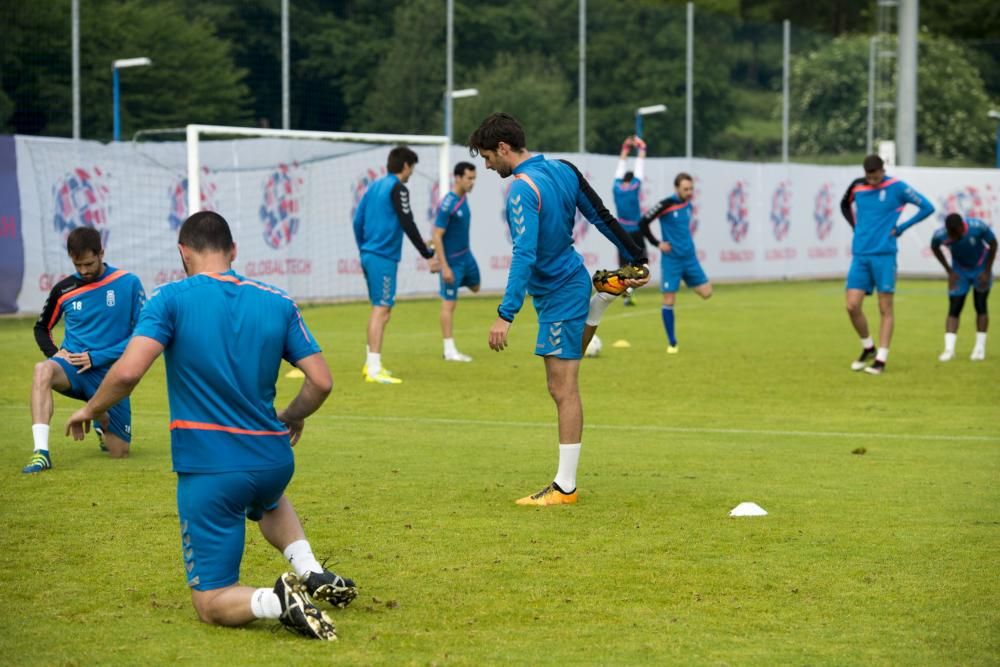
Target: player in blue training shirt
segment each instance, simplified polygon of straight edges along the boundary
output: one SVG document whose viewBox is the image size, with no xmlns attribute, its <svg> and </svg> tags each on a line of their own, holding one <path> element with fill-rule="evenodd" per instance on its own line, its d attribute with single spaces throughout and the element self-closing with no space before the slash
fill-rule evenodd
<svg viewBox="0 0 1000 667">
<path fill-rule="evenodd" d="M 139 316 L 145 297 L 140 280 L 134 275 L 105 264 L 100 232 L 92 228 L 80 227 L 71 231 L 67 238 L 67 250 L 76 270 L 74 274 L 62 280 L 52 289 L 34 326 L 34 334 L 38 346 L 48 359 L 35 365 L 31 395 L 32 431 L 34 443 L 34 453 L 28 465 L 23 468 L 23 473 L 39 473 L 52 467 L 48 441 L 53 408 L 52 390 L 76 399 L 87 400 L 94 394 L 111 365 L 121 356 Z M 131 414 L 130 401 L 126 398 L 99 415 L 95 427 L 103 448 L 114 458 L 128 457 L 131 439 Z M 51 332 L 61 317 L 65 324 L 65 336 L 60 347 L 54 343 Z"/>
<path fill-rule="evenodd" d="M 372 308 L 367 327 L 367 357 L 362 372 L 366 382 L 382 384 L 398 384 L 403 382 L 382 366 L 381 353 L 385 329 L 394 303 L 398 265 L 401 258 L 402 240 L 404 231 L 420 255 L 429 260 L 435 257 L 434 251 L 428 248 L 421 237 L 414 221 L 406 185 L 418 161 L 417 153 L 404 146 L 398 146 L 390 151 L 387 162 L 388 174 L 370 185 L 358 206 L 353 221 L 353 228 L 360 255 Z M 437 259 L 431 265 L 431 271 L 437 271 Z"/>
<path fill-rule="evenodd" d="M 577 502 L 576 474 L 581 446 L 583 414 L 578 385 L 579 363 L 584 349 L 596 330 L 601 314 L 615 296 L 600 291 L 590 299 L 591 280 L 582 258 L 573 247 L 572 230 L 577 209 L 635 263 L 646 265 L 645 253 L 620 226 L 579 171 L 568 161 L 547 159 L 542 155 L 533 156 L 525 148 L 525 134 L 519 123 L 507 113 L 495 113 L 487 117 L 467 141 L 471 153 L 483 156 L 486 167 L 497 172 L 502 177 L 515 176 L 507 196 L 506 213 L 513 243 L 512 259 L 504 296 L 489 335 L 489 346 L 497 352 L 506 348 L 510 328 L 528 293 L 532 296 L 540 324 L 534 353 L 544 359 L 548 388 L 557 408 L 559 439 L 559 467 L 553 482 L 537 493 L 517 500 L 518 505 L 553 505 Z M 639 286 L 648 282 L 647 278 L 624 281 L 625 286 Z"/>
<path fill-rule="evenodd" d="M 456 362 L 470 362 L 473 358 L 458 351 L 453 336 L 453 324 L 459 289 L 464 286 L 474 293 L 480 290 L 480 274 L 477 262 L 471 252 L 470 241 L 470 210 L 467 199 L 475 184 L 476 172 L 474 165 L 468 162 L 459 162 L 454 169 L 454 180 L 452 189 L 441 202 L 433 229 L 433 243 L 440 262 L 440 293 L 442 300 L 440 320 L 444 345 L 444 360 Z"/>
<path fill-rule="evenodd" d="M 932 251 L 947 273 L 948 279 L 949 313 L 946 320 L 945 349 L 938 359 L 944 363 L 954 358 L 960 316 L 969 290 L 973 288 L 973 300 L 977 316 L 976 323 L 977 332 L 974 347 L 969 359 L 975 361 L 984 360 L 988 325 L 987 299 L 992 285 L 992 268 L 996 256 L 998 244 L 995 234 L 984 222 L 973 219 L 963 220 L 959 213 L 950 213 L 945 220 L 945 226 L 935 231 L 930 244 Z M 941 251 L 942 246 L 948 247 L 951 255 L 951 266 Z"/>
<path fill-rule="evenodd" d="M 863 162 L 865 176 L 852 182 L 841 201 L 842 213 L 854 230 L 852 245 L 852 259 L 846 282 L 846 308 L 852 324 L 861 339 L 862 353 L 856 361 L 852 362 L 851 369 L 880 376 L 885 370 L 894 324 L 893 301 L 896 277 L 897 238 L 908 228 L 918 223 L 933 213 L 934 207 L 925 197 L 899 179 L 886 176 L 883 160 L 878 155 L 867 155 Z M 865 296 L 870 294 L 877 289 L 881 319 L 877 352 L 862 307 Z M 903 223 L 897 224 L 901 213 L 907 204 L 917 206 L 919 211 Z"/>
<path fill-rule="evenodd" d="M 638 225 L 641 217 L 640 196 L 644 174 L 644 164 L 648 146 L 640 137 L 633 135 L 623 141 L 620 152 L 620 157 L 616 170 L 612 191 L 619 223 L 638 246 L 643 247 L 644 241 Z M 637 148 L 637 154 L 634 171 L 627 171 L 627 158 L 633 147 Z M 633 289 L 629 288 L 622 302 L 627 306 L 634 305 Z M 629 263 L 619 251 L 619 265 L 624 266 Z"/>
<path fill-rule="evenodd" d="M 667 353 L 676 354 L 679 348 L 675 330 L 676 324 L 674 309 L 676 295 L 682 280 L 700 296 L 704 299 L 710 298 L 713 292 L 712 286 L 698 259 L 690 228 L 692 212 L 692 201 L 694 190 L 693 179 L 689 174 L 681 172 L 674 178 L 675 194 L 662 200 L 641 218 L 640 227 L 646 239 L 661 250 L 661 277 L 663 298 L 661 314 L 668 341 Z M 650 224 L 657 218 L 660 222 L 662 240 L 658 240 L 650 231 Z"/>
<path fill-rule="evenodd" d="M 177 475 L 177 498 L 184 564 L 194 606 L 202 622 L 237 627 L 258 618 L 279 619 L 286 627 L 308 637 L 328 640 L 336 638 L 333 622 L 312 603 L 310 596 L 344 607 L 357 595 L 354 583 L 324 569 L 315 559 L 296 512 L 284 493 L 295 469 L 292 448 L 301 438 L 305 419 L 320 407 L 333 387 L 329 370 L 293 299 L 275 287 L 243 277 L 230 268 L 237 252 L 227 223 L 218 213 L 203 211 L 190 216 L 179 229 L 178 246 L 188 279 L 160 286 L 150 296 L 126 350 L 89 402 L 68 419 L 67 433 L 80 440 L 93 417 L 129 394 L 161 353 L 165 354 L 173 468 Z M 246 519 L 257 522 L 263 536 L 286 557 L 296 572 L 281 574 L 273 588 L 253 588 L 239 585 L 240 565 L 245 545 Z M 283 358 L 306 375 L 301 389 L 284 410 L 274 411 L 275 382 Z"/>
</svg>

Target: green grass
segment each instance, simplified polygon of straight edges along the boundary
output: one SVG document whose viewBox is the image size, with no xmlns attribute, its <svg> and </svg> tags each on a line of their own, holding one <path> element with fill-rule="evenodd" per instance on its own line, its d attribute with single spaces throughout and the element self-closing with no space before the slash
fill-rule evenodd
<svg viewBox="0 0 1000 667">
<path fill-rule="evenodd" d="M 327 405 L 310 421 L 296 451 L 298 469 L 289 491 L 318 555 L 330 555 L 332 569 L 357 579 L 362 593 L 350 608 L 334 613 L 341 639 L 332 645 L 310 642 L 258 622 L 237 631 L 198 623 L 184 583 L 170 464 L 163 368 L 158 362 L 133 396 L 135 444 L 130 460 L 106 461 L 92 438 L 81 444 L 53 435 L 54 470 L 30 478 L 19 473 L 31 452 L 27 401 L 32 366 L 38 358 L 27 319 L 1 321 L 0 411 L 9 427 L 1 457 L 0 664 L 162 664 L 779 664 L 996 664 L 1000 659 L 1000 460 L 998 344 L 992 341 L 986 362 L 970 363 L 971 312 L 963 320 L 956 361 L 937 363 L 946 304 L 942 282 L 902 281 L 897 298 L 897 331 L 887 374 L 877 378 L 846 370 L 858 347 L 843 310 L 840 282 L 721 285 L 708 303 L 684 292 L 677 307 L 682 354 L 666 357 L 656 293 L 646 289 L 634 310 L 614 305 L 602 325 L 603 357 L 583 362 L 582 379 L 587 422 L 576 506 L 540 509 L 517 508 L 511 501 L 548 483 L 556 466 L 556 431 L 541 362 L 531 355 L 536 327 L 530 306 L 511 332 L 512 349 L 498 355 L 485 348 L 497 298 L 464 299 L 458 309 L 458 346 L 477 358 L 471 365 L 442 363 L 435 301 L 402 302 L 392 317 L 384 357 L 405 384 L 390 388 L 361 383 L 365 305 L 313 307 L 304 312 L 334 371 L 337 385 Z M 270 585 L 287 564 L 250 526 L 242 577 L 250 585 Z M 727 511 L 742 501 L 755 501 L 770 512 L 763 518 L 729 519 Z M 59 397 L 54 425 L 57 435 L 75 403 Z M 298 382 L 280 379 L 279 402 L 289 400 Z M 615 339 L 628 339 L 629 349 L 612 348 Z"/>
</svg>

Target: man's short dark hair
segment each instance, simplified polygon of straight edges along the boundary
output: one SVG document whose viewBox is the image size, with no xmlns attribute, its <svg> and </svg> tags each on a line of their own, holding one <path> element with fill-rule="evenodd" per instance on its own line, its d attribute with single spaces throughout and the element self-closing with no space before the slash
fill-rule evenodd
<svg viewBox="0 0 1000 667">
<path fill-rule="evenodd" d="M 456 164 L 453 172 L 455 177 L 462 177 L 468 171 L 475 171 L 475 166 L 471 163 L 462 161 Z"/>
<path fill-rule="evenodd" d="M 626 183 L 630 182 L 634 177 L 634 172 L 632 171 L 626 171 L 623 176 L 622 180 Z"/>
<path fill-rule="evenodd" d="M 960 214 L 956 213 L 951 213 L 945 217 L 945 224 L 946 228 L 951 229 L 957 229 L 961 228 L 964 224 L 963 218 Z"/>
<path fill-rule="evenodd" d="M 489 115 L 470 136 L 467 142 L 471 156 L 479 155 L 482 150 L 495 151 L 500 142 L 506 143 L 516 152 L 524 149 L 526 144 L 524 129 L 517 120 L 508 113 L 499 112 Z"/>
<path fill-rule="evenodd" d="M 397 174 L 401 173 L 406 165 L 412 166 L 418 163 L 419 160 L 417 155 L 411 148 L 404 146 L 397 146 L 390 151 L 387 161 L 387 171 L 392 174 Z"/>
<path fill-rule="evenodd" d="M 220 214 L 210 211 L 200 211 L 188 217 L 181 226 L 177 242 L 197 252 L 225 252 L 231 250 L 234 244 L 230 228 L 226 220 Z"/>
<path fill-rule="evenodd" d="M 865 157 L 863 161 L 863 168 L 866 173 L 871 173 L 880 170 L 884 168 L 884 161 L 878 155 L 872 154 Z"/>
<path fill-rule="evenodd" d="M 70 256 L 75 259 L 80 257 L 89 251 L 98 256 L 102 251 L 102 243 L 100 233 L 95 229 L 91 227 L 77 227 L 70 232 L 67 238 L 67 251 Z"/>
<path fill-rule="evenodd" d="M 674 183 L 675 187 L 679 187 L 682 182 L 686 180 L 693 182 L 693 177 L 689 174 L 685 172 L 680 172 L 675 176 Z"/>
</svg>

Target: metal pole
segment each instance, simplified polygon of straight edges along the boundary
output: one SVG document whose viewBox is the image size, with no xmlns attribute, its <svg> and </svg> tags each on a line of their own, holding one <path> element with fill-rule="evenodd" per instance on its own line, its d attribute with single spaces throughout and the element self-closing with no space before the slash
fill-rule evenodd
<svg viewBox="0 0 1000 667">
<path fill-rule="evenodd" d="M 871 37 L 869 43 L 869 63 L 868 96 L 867 121 L 866 154 L 872 154 L 874 146 L 874 122 L 875 94 L 875 63 L 877 47 L 877 37 Z"/>
<path fill-rule="evenodd" d="M 899 0 L 898 55 L 897 120 L 896 134 L 898 166 L 916 166 L 916 120 L 917 98 L 917 49 L 919 6 L 919 0 Z"/>
<path fill-rule="evenodd" d="M 790 20 L 783 20 L 783 87 L 782 110 L 782 161 L 787 164 L 789 157 L 789 94 L 790 72 Z"/>
<path fill-rule="evenodd" d="M 79 53 L 80 47 L 79 4 L 79 0 L 72 0 L 72 16 L 71 20 L 72 28 L 72 135 L 75 140 L 81 139 L 80 77 L 80 70 Z"/>
<path fill-rule="evenodd" d="M 454 45 L 453 41 L 454 15 L 454 0 L 447 0 L 446 39 L 446 88 L 444 98 L 444 134 L 451 143 L 453 132 L 453 88 L 454 84 L 453 77 L 453 53 Z"/>
<path fill-rule="evenodd" d="M 586 0 L 579 0 L 579 64 L 578 68 L 579 84 L 579 108 L 578 131 L 578 150 L 581 154 L 586 152 L 585 130 L 586 126 Z"/>
<path fill-rule="evenodd" d="M 117 142 L 120 141 L 120 123 L 119 98 L 120 94 L 119 87 L 119 71 L 117 67 L 113 67 L 113 141 Z"/>
<path fill-rule="evenodd" d="M 641 139 L 643 132 L 643 128 L 642 115 L 636 112 L 635 121 L 635 135 Z"/>
<path fill-rule="evenodd" d="M 281 38 L 282 60 L 282 129 L 290 129 L 290 49 L 289 26 L 289 4 L 288 0 L 281 0 Z"/>
<path fill-rule="evenodd" d="M 687 2 L 687 11 L 686 52 L 686 122 L 685 155 L 690 159 L 693 155 L 693 62 L 694 56 L 693 52 L 694 40 L 694 2 Z"/>
</svg>

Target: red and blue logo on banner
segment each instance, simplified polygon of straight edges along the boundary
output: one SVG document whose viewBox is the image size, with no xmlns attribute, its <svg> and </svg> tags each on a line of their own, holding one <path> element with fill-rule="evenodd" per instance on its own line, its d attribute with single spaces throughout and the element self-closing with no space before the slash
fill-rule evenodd
<svg viewBox="0 0 1000 667">
<path fill-rule="evenodd" d="M 263 237 L 268 246 L 274 249 L 286 246 L 291 242 L 298 230 L 300 222 L 300 205 L 299 198 L 302 192 L 303 180 L 299 175 L 299 165 L 294 161 L 291 165 L 279 164 L 276 170 L 271 173 L 264 185 L 263 202 L 259 210 L 259 215 L 264 227 Z"/>
<path fill-rule="evenodd" d="M 109 234 L 110 192 L 107 182 L 110 176 L 95 166 L 90 169 L 79 167 L 66 174 L 53 186 L 54 208 L 54 227 L 64 238 L 76 227 L 91 227 L 99 231 L 103 244 L 106 248 Z"/>
</svg>

